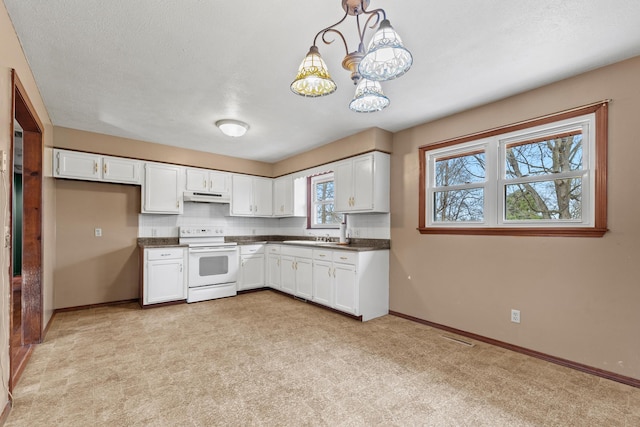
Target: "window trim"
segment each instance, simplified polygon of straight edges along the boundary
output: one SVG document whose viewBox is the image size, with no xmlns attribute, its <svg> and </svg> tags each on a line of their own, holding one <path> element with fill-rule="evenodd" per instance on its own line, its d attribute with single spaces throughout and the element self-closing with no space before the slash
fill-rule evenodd
<svg viewBox="0 0 640 427">
<path fill-rule="evenodd" d="M 314 200 L 314 182 L 319 181 L 323 182 L 328 181 L 335 181 L 334 171 L 329 171 L 307 177 L 307 229 L 313 230 L 330 229 L 338 229 L 340 225 L 339 223 L 333 224 L 320 224 L 318 225 L 314 224 L 314 216 L 315 212 L 314 208 L 316 204 Z M 326 179 L 329 174 L 331 179 Z M 334 208 L 335 206 L 335 197 L 334 199 Z"/>
<path fill-rule="evenodd" d="M 608 104 L 611 100 L 604 100 L 592 104 L 480 132 L 425 145 L 419 147 L 419 194 L 418 231 L 422 234 L 479 235 L 529 236 L 564 237 L 602 237 L 607 231 L 607 200 Z M 532 227 L 519 227 L 509 226 L 497 227 L 427 226 L 426 218 L 427 176 L 427 151 L 456 146 L 465 143 L 484 139 L 500 135 L 577 117 L 591 113 L 595 114 L 595 152 L 590 155 L 595 155 L 594 184 L 594 197 L 593 226 L 583 227 L 540 226 Z"/>
</svg>

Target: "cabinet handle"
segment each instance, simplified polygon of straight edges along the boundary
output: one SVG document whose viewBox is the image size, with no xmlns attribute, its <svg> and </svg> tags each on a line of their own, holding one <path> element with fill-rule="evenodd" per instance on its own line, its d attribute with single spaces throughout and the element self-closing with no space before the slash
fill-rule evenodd
<svg viewBox="0 0 640 427">
<path fill-rule="evenodd" d="M 181 263 L 180 268 L 180 272 L 183 272 L 183 266 Z"/>
<path fill-rule="evenodd" d="M 206 189 L 207 187 L 207 181 L 205 180 L 203 180 L 203 188 Z"/>
<path fill-rule="evenodd" d="M 333 276 L 335 279 L 336 275 L 336 269 L 334 266 L 333 272 Z"/>
<path fill-rule="evenodd" d="M 98 171 L 98 163 L 94 161 L 94 173 L 97 173 Z"/>
<path fill-rule="evenodd" d="M 345 257 L 340 257 L 341 260 L 346 260 L 349 258 Z"/>
<path fill-rule="evenodd" d="M 329 268 L 328 271 L 328 276 L 331 277 L 331 268 Z"/>
<path fill-rule="evenodd" d="M 103 172 L 106 176 L 108 173 L 108 164 L 106 163 L 105 162 L 103 168 Z"/>
<path fill-rule="evenodd" d="M 213 180 L 209 181 L 209 189 L 212 189 L 213 187 L 213 181 L 211 181 Z"/>
<path fill-rule="evenodd" d="M 318 255 L 321 257 L 325 257 L 327 255 L 322 254 Z"/>
<path fill-rule="evenodd" d="M 279 268 L 280 264 L 280 259 L 278 259 L 277 261 L 277 265 Z"/>
<path fill-rule="evenodd" d="M 180 203 L 178 199 L 176 202 L 176 208 L 179 208 L 180 207 Z"/>
</svg>

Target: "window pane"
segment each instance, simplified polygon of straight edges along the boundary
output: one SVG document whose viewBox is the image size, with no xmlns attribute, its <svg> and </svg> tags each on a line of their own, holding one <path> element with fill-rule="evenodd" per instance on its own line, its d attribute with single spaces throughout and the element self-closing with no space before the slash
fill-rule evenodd
<svg viewBox="0 0 640 427">
<path fill-rule="evenodd" d="M 483 221 L 484 192 L 482 188 L 436 192 L 434 194 L 434 207 L 435 209 L 433 221 L 437 222 L 458 222 Z"/>
<path fill-rule="evenodd" d="M 446 157 L 440 159 L 436 159 L 435 164 L 435 186 L 439 187 L 464 184 L 469 183 L 481 182 L 485 180 L 485 152 L 477 152 L 475 153 L 470 153 L 458 156 Z"/>
<path fill-rule="evenodd" d="M 322 202 L 323 201 L 332 201 L 334 198 L 334 181 L 326 181 L 324 182 L 320 182 L 315 184 L 315 193 L 316 201 Z"/>
<path fill-rule="evenodd" d="M 505 185 L 505 219 L 510 220 L 582 220 L 582 178 L 569 178 L 546 181 L 509 185 Z"/>
<path fill-rule="evenodd" d="M 319 225 L 324 224 L 338 224 L 342 222 L 342 215 L 334 212 L 334 205 L 330 203 L 323 204 L 319 204 L 315 205 L 315 224 Z"/>
<path fill-rule="evenodd" d="M 520 144 L 507 145 L 506 150 L 505 169 L 507 178 L 513 178 L 544 175 L 579 170 L 583 169 L 582 163 L 583 151 L 582 143 L 583 137 L 581 133 L 573 133 L 556 135 L 547 139 Z"/>
</svg>

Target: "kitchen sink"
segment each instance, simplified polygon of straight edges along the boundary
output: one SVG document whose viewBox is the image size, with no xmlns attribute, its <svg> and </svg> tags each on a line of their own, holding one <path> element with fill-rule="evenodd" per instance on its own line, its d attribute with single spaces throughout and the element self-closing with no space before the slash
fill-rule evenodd
<svg viewBox="0 0 640 427">
<path fill-rule="evenodd" d="M 293 244 L 306 245 L 326 245 L 332 243 L 330 242 L 321 241 L 309 240 L 286 240 L 282 242 L 285 243 Z"/>
</svg>

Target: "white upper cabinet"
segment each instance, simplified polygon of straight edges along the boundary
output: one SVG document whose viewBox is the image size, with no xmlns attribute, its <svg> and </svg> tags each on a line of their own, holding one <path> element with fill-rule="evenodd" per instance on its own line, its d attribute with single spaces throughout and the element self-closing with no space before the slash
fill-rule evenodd
<svg viewBox="0 0 640 427">
<path fill-rule="evenodd" d="M 255 177 L 246 175 L 232 174 L 231 216 L 260 216 L 267 217 L 273 215 L 273 193 L 272 180 L 268 178 Z"/>
<path fill-rule="evenodd" d="M 183 212 L 182 191 L 183 187 L 182 180 L 183 168 L 171 165 L 154 163 L 145 163 L 145 181 L 142 190 L 142 213 L 180 214 Z"/>
<path fill-rule="evenodd" d="M 86 153 L 54 149 L 54 177 L 63 178 L 133 184 L 141 184 L 141 166 L 142 162 L 136 160 L 107 156 Z"/>
<path fill-rule="evenodd" d="M 186 171 L 186 190 L 189 191 L 210 193 L 229 194 L 231 187 L 231 173 L 225 172 L 201 169 L 187 168 Z"/>
<path fill-rule="evenodd" d="M 274 202 L 273 204 L 274 216 L 293 216 L 293 180 L 291 176 L 285 176 L 275 179 L 273 182 L 273 194 Z"/>
<path fill-rule="evenodd" d="M 377 212 L 384 213 L 389 212 L 390 164 L 390 156 L 384 153 L 374 152 L 344 160 L 336 164 L 334 172 L 335 198 L 336 211 L 355 213 Z"/>
<path fill-rule="evenodd" d="M 273 181 L 273 215 L 277 217 L 287 217 L 298 216 L 305 217 L 307 214 L 306 208 L 307 200 L 307 188 L 306 177 L 294 179 L 291 175 L 278 178 Z"/>
</svg>

